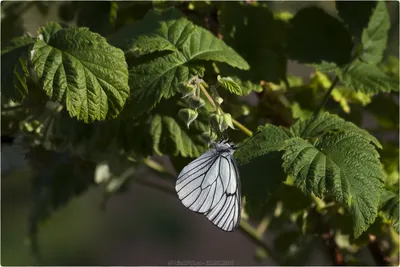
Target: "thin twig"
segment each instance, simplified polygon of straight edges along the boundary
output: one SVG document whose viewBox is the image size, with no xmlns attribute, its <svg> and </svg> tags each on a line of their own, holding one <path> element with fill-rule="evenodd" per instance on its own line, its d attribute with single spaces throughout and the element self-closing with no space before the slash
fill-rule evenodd
<svg viewBox="0 0 400 267">
<path fill-rule="evenodd" d="M 253 135 L 252 131 L 251 131 L 246 127 L 239 122 L 234 119 L 232 119 L 232 123 L 244 133 L 250 137 Z"/>
<path fill-rule="evenodd" d="M 329 98 L 339 79 L 337 75 L 336 75 L 330 87 L 326 93 L 323 100 L 322 101 L 318 107 L 315 111 L 314 113 L 314 117 L 316 117 L 319 113 L 321 110 L 325 105 Z"/>
<path fill-rule="evenodd" d="M 159 174 L 166 177 L 169 180 L 175 181 L 175 177 L 176 175 L 170 172 L 163 166 L 157 162 L 151 159 L 147 158 L 143 160 L 143 163 L 151 169 L 155 171 Z"/>
<path fill-rule="evenodd" d="M 207 91 L 202 84 L 199 84 L 199 86 L 202 91 L 209 101 L 213 106 L 216 110 L 217 107 L 214 101 Z"/>
</svg>

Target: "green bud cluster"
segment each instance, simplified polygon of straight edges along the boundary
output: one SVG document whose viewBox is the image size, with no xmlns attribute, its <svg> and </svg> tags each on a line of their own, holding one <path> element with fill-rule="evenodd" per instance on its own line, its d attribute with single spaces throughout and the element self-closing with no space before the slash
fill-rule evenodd
<svg viewBox="0 0 400 267">
<path fill-rule="evenodd" d="M 219 114 L 216 113 L 212 114 L 210 118 L 212 126 L 219 130 L 218 131 L 222 132 L 226 130 L 229 127 L 233 129 L 235 129 L 233 125 L 232 120 L 231 114 L 227 113 Z"/>
<path fill-rule="evenodd" d="M 178 90 L 182 95 L 181 99 L 185 99 L 186 107 L 179 110 L 178 115 L 181 120 L 185 123 L 188 128 L 193 121 L 197 119 L 198 115 L 198 109 L 205 105 L 205 101 L 201 98 L 200 93 L 201 88 L 202 84 L 205 84 L 204 87 L 208 88 L 208 85 L 201 79 L 194 75 L 189 81 L 178 84 Z M 209 142 L 216 140 L 217 136 L 216 132 L 222 132 L 230 128 L 235 129 L 232 120 L 231 114 L 223 112 L 220 106 L 223 102 L 223 98 L 219 97 L 216 91 L 216 87 L 211 87 L 211 90 L 214 90 L 213 93 L 215 104 L 215 112 L 211 114 L 210 118 L 210 122 L 211 126 L 215 129 L 216 133 L 207 132 L 202 134 L 203 139 Z M 219 80 L 224 81 L 231 81 L 228 79 L 223 79 L 219 78 Z"/>
<path fill-rule="evenodd" d="M 190 124 L 198 117 L 198 115 L 197 111 L 189 108 L 182 108 L 184 109 L 180 109 L 178 113 L 179 118 L 186 124 L 189 129 Z"/>
<path fill-rule="evenodd" d="M 179 110 L 178 114 L 179 118 L 187 125 L 188 129 L 190 125 L 198 116 L 197 110 L 205 105 L 205 101 L 200 97 L 199 90 L 200 92 L 199 85 L 199 81 L 196 75 L 195 77 L 191 78 L 188 82 L 181 83 L 178 85 L 178 89 L 182 95 L 181 99 L 185 99 L 186 105 L 187 103 L 187 108 L 183 108 Z"/>
<path fill-rule="evenodd" d="M 178 89 L 182 95 L 182 98 L 190 97 L 195 95 L 196 91 L 196 86 L 187 82 L 183 83 L 179 83 L 178 85 Z"/>
</svg>

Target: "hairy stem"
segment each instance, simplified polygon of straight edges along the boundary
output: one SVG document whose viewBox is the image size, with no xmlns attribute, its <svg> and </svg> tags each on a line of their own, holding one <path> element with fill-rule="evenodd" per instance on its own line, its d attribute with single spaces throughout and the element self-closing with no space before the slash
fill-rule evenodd
<svg viewBox="0 0 400 267">
<path fill-rule="evenodd" d="M 240 231 L 257 245 L 263 248 L 267 253 L 270 258 L 278 265 L 280 261 L 275 256 L 272 251 L 262 237 L 257 234 L 257 230 L 250 225 L 247 221 L 242 218 L 240 225 Z M 168 175 L 175 180 L 175 176 L 172 174 L 164 167 L 160 164 L 156 162 L 151 159 L 147 159 L 143 161 L 144 164 L 153 170 L 164 175 Z M 152 188 L 171 195 L 176 195 L 176 191 L 171 188 L 143 180 L 136 180 L 136 183 Z"/>
<path fill-rule="evenodd" d="M 216 110 L 217 108 L 217 107 L 214 101 L 205 88 L 202 84 L 199 84 L 199 86 L 202 91 L 209 101 L 213 106 Z"/>
<path fill-rule="evenodd" d="M 315 109 L 314 116 L 317 116 L 323 107 L 324 107 L 328 100 L 331 94 L 331 93 L 336 85 L 339 79 L 336 75 L 330 87 L 326 93 L 322 101 L 316 110 Z"/>
</svg>

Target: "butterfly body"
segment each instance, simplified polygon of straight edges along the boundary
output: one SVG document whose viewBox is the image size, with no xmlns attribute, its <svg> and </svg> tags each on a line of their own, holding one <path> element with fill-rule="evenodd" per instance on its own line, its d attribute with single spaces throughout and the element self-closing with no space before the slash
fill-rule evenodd
<svg viewBox="0 0 400 267">
<path fill-rule="evenodd" d="M 240 223 L 241 202 L 240 179 L 236 162 L 233 156 L 236 147 L 226 142 L 212 143 L 213 148 L 209 150 L 183 168 L 178 177 L 175 188 L 179 198 L 185 206 L 191 210 L 204 215 L 216 226 L 225 231 L 233 231 Z"/>
</svg>

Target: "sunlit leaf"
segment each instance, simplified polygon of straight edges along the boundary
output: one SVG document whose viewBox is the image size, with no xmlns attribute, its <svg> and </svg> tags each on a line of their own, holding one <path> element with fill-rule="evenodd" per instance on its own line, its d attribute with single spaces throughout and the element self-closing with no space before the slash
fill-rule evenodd
<svg viewBox="0 0 400 267">
<path fill-rule="evenodd" d="M 285 142 L 283 160 L 283 166 L 287 174 L 294 177 L 296 186 L 308 194 L 313 193 L 320 198 L 327 193 L 332 194 L 336 200 L 345 205 L 350 211 L 353 217 L 354 224 L 353 229 L 356 238 L 376 219 L 379 201 L 383 188 L 383 172 L 382 167 L 379 161 L 379 155 L 373 146 L 365 139 L 359 135 L 353 132 L 343 133 L 329 133 L 322 136 L 314 145 L 300 138 L 294 138 L 290 139 Z"/>
<path fill-rule="evenodd" d="M 64 104 L 70 115 L 86 122 L 91 122 L 97 120 L 103 120 L 107 118 L 114 117 L 121 111 L 130 92 L 128 85 L 128 70 L 122 51 L 109 45 L 104 38 L 97 34 L 91 32 L 86 28 L 70 28 L 60 30 L 50 37 L 48 43 L 41 40 L 37 41 L 33 48 L 32 62 L 40 82 L 49 97 Z"/>
</svg>

